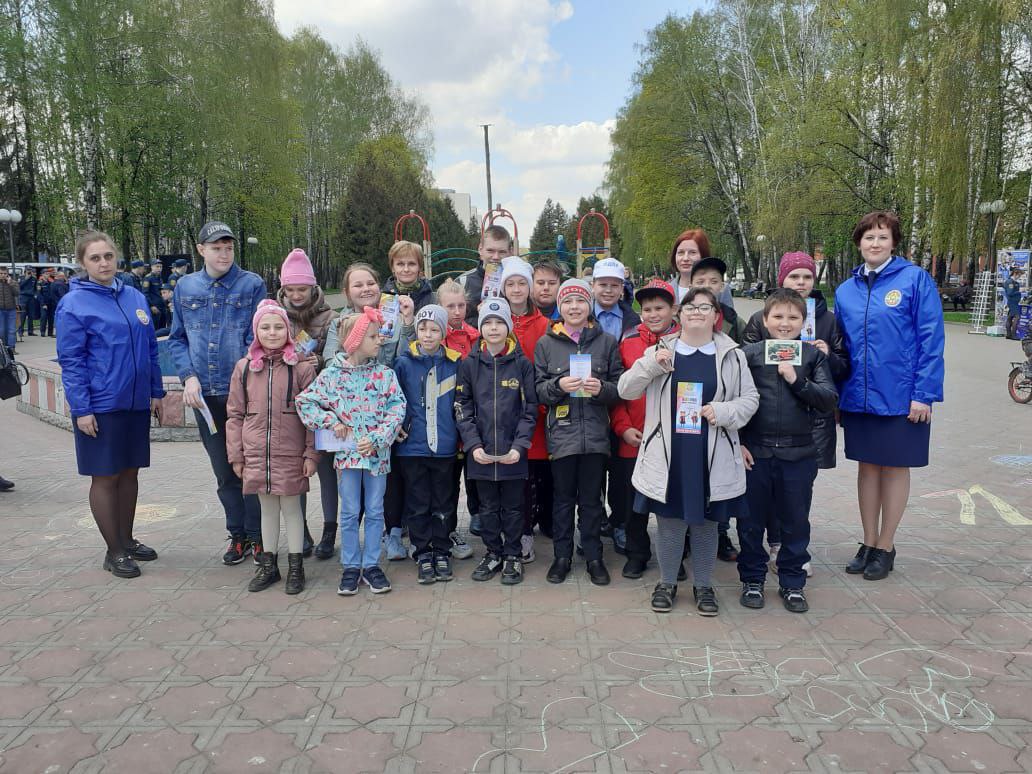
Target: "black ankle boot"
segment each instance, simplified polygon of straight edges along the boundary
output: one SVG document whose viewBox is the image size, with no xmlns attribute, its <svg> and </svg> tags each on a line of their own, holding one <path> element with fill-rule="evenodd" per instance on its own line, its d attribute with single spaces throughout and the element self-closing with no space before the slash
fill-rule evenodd
<svg viewBox="0 0 1032 774">
<path fill-rule="evenodd" d="M 302 554 L 294 554 L 288 554 L 288 568 L 285 586 L 285 593 L 289 595 L 299 594 L 305 587 L 305 578 Z"/>
<path fill-rule="evenodd" d="M 886 578 L 893 568 L 896 552 L 894 547 L 891 551 L 886 551 L 882 549 L 874 548 L 869 553 L 869 561 L 864 571 L 863 575 L 866 580 L 880 580 Z"/>
<path fill-rule="evenodd" d="M 258 567 L 255 575 L 249 583 L 248 590 L 252 592 L 262 591 L 280 580 L 281 576 L 278 567 L 278 555 L 274 553 L 264 551 L 259 554 L 257 559 Z"/>
<path fill-rule="evenodd" d="M 330 558 L 334 555 L 334 545 L 337 532 L 337 522 L 324 522 L 323 533 L 319 543 L 315 548 L 314 552 L 316 558 L 322 560 Z"/>
<path fill-rule="evenodd" d="M 864 572 L 870 559 L 870 552 L 874 550 L 873 548 L 864 544 L 861 544 L 855 556 L 847 565 L 845 571 L 849 574 L 860 574 Z"/>
</svg>

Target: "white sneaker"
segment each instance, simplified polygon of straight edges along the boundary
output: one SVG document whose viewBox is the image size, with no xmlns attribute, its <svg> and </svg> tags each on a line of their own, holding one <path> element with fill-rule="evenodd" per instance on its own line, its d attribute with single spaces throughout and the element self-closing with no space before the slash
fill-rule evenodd
<svg viewBox="0 0 1032 774">
<path fill-rule="evenodd" d="M 811 562 L 809 561 L 803 564 L 802 568 L 805 572 L 807 577 L 813 577 L 814 573 Z"/>
<path fill-rule="evenodd" d="M 522 562 L 525 564 L 530 563 L 535 561 L 536 557 L 534 549 L 534 540 L 533 535 L 525 535 L 521 537 L 521 542 Z"/>
<path fill-rule="evenodd" d="M 473 556 L 473 550 L 458 532 L 453 532 L 449 535 L 452 545 L 451 553 L 454 558 L 461 559 L 467 559 Z"/>
</svg>

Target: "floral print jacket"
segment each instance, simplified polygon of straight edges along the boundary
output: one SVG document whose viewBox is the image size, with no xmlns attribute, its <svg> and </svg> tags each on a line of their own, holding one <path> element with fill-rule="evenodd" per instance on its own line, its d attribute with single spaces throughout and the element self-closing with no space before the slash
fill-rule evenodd
<svg viewBox="0 0 1032 774">
<path fill-rule="evenodd" d="M 373 442 L 374 453 L 366 458 L 354 448 L 336 451 L 334 464 L 337 469 L 367 469 L 374 475 L 386 475 L 390 470 L 390 450 L 406 415 L 406 401 L 395 374 L 390 368 L 372 361 L 356 366 L 350 363 L 344 353 L 337 353 L 310 386 L 296 396 L 295 403 L 301 420 L 310 430 L 331 429 L 339 422 L 351 430 L 350 439 L 356 441 L 366 437 Z"/>
</svg>

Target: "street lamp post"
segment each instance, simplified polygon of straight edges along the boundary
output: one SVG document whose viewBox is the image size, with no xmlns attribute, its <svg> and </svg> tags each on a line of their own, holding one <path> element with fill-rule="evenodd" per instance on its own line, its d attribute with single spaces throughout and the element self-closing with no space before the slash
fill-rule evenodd
<svg viewBox="0 0 1032 774">
<path fill-rule="evenodd" d="M 17 209 L 0 209 L 0 223 L 6 223 L 8 232 L 10 255 L 11 268 L 12 278 L 15 270 L 15 251 L 13 237 L 13 226 L 22 221 L 22 215 Z"/>
<path fill-rule="evenodd" d="M 995 234 L 998 216 L 1006 209 L 1006 202 L 1001 199 L 990 202 L 983 202 L 978 205 L 978 209 L 979 213 L 988 216 L 988 233 L 987 248 L 989 251 L 989 259 L 987 262 L 986 270 L 993 272 L 995 276 L 996 265 Z"/>
</svg>

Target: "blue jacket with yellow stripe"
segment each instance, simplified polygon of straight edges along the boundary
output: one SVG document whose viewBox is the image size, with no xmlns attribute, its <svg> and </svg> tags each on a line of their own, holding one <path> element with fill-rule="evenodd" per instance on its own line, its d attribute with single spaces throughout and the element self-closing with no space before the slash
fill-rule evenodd
<svg viewBox="0 0 1032 774">
<path fill-rule="evenodd" d="M 455 391 L 460 354 L 442 345 L 433 355 L 425 355 L 415 342 L 411 342 L 408 350 L 396 358 L 393 367 L 407 402 L 406 415 L 402 428 L 408 437 L 397 444 L 396 453 L 400 456 L 435 457 L 453 457 L 457 454 L 458 434 L 454 414 Z"/>
<path fill-rule="evenodd" d="M 520 350 L 515 338 L 510 337 L 499 356 L 491 355 L 482 339 L 460 366 L 455 404 L 456 419 L 466 452 L 468 478 L 476 480 L 502 481 L 526 478 L 528 472 L 527 453 L 530 448 L 537 417 L 538 404 L 533 366 Z M 502 456 L 514 449 L 520 452 L 520 460 L 514 464 L 491 463 L 482 465 L 474 461 L 472 451 L 481 447 L 489 455 Z"/>
</svg>

